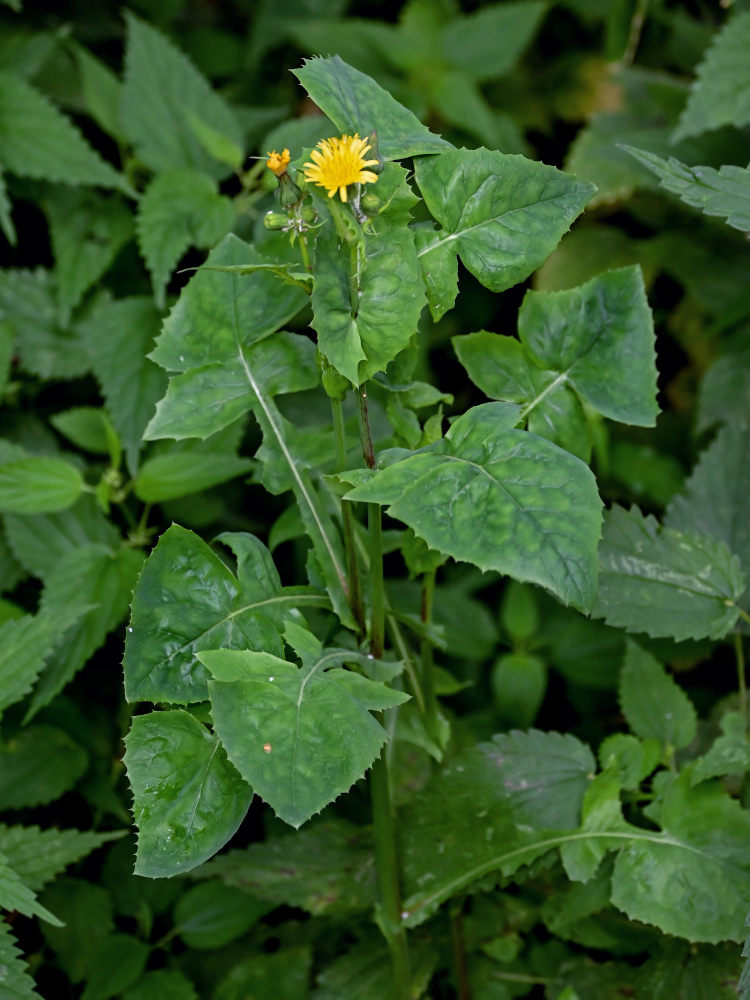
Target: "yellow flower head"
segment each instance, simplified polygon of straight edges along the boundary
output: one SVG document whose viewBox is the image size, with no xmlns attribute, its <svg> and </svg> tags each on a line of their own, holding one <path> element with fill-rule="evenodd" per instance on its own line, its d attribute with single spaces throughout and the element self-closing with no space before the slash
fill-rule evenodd
<svg viewBox="0 0 750 1000">
<path fill-rule="evenodd" d="M 347 135 L 321 140 L 311 154 L 312 162 L 305 163 L 303 168 L 305 179 L 326 189 L 330 198 L 338 191 L 342 201 L 347 202 L 347 186 L 359 183 L 373 183 L 377 181 L 377 174 L 365 168 L 379 165 L 378 159 L 365 160 L 365 154 L 372 148 L 367 140 L 356 134 L 352 137 Z"/>
<path fill-rule="evenodd" d="M 286 169 L 290 161 L 290 153 L 288 148 L 285 148 L 280 154 L 275 151 L 267 152 L 267 167 L 278 177 L 286 173 Z"/>
</svg>

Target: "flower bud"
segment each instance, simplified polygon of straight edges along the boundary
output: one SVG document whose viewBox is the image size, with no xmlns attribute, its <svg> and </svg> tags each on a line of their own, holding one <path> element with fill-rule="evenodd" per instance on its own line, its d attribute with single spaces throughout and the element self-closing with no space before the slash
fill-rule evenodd
<svg viewBox="0 0 750 1000">
<path fill-rule="evenodd" d="M 266 229 L 273 230 L 280 230 L 285 228 L 288 224 L 289 220 L 286 214 L 278 212 L 269 211 L 264 217 L 264 225 Z"/>
<path fill-rule="evenodd" d="M 342 375 L 324 358 L 320 355 L 319 359 L 321 364 L 321 381 L 325 392 L 331 399 L 338 400 L 343 400 L 347 392 L 351 387 L 350 381 Z"/>
</svg>

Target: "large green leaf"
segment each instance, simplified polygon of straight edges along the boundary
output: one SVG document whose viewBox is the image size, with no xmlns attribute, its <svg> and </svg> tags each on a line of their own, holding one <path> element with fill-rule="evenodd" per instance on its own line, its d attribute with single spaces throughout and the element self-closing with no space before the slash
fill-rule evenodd
<svg viewBox="0 0 750 1000">
<path fill-rule="evenodd" d="M 52 878 L 70 864 L 84 857 L 103 844 L 119 837 L 121 833 L 100 833 L 70 829 L 61 830 L 53 828 L 41 829 L 37 826 L 7 826 L 3 824 L 0 828 L 0 851 L 6 856 L 8 863 L 30 889 L 37 891 Z"/>
<path fill-rule="evenodd" d="M 591 606 L 596 590 L 596 547 L 600 531 L 601 505 L 592 473 L 583 463 L 546 440 L 513 428 L 519 418 L 520 408 L 510 403 L 490 403 L 475 407 L 455 421 L 444 440 L 386 468 L 346 495 L 348 499 L 386 504 L 391 515 L 407 523 L 431 548 L 480 567 L 545 586 L 564 602 L 587 611 Z"/>
<path fill-rule="evenodd" d="M 212 880 L 192 887 L 178 900 L 174 913 L 175 929 L 189 948 L 198 950 L 221 948 L 245 933 L 264 914 L 271 908 L 268 903 L 252 900 L 245 892 L 216 880 Z"/>
<path fill-rule="evenodd" d="M 747 460 L 750 449 L 750 424 L 730 424 L 720 430 L 708 448 L 704 451 L 685 486 L 685 491 L 672 500 L 664 518 L 667 527 L 683 532 L 698 531 L 725 543 L 728 549 L 739 558 L 742 568 L 750 571 L 750 524 L 746 514 L 747 497 L 750 492 L 750 464 Z"/>
<path fill-rule="evenodd" d="M 78 467 L 62 459 L 42 456 L 31 456 L 0 464 L 0 511 L 7 513 L 20 513 L 31 514 L 58 511 L 69 507 L 80 497 L 84 484 Z"/>
<path fill-rule="evenodd" d="M 693 85 L 685 107 L 673 136 L 675 141 L 726 125 L 740 127 L 750 122 L 750 66 L 746 57 L 750 41 L 750 12 L 742 11 L 728 21 L 720 31 L 714 35 L 710 46 L 697 71 L 697 79 Z"/>
<path fill-rule="evenodd" d="M 228 760 L 218 740 L 190 715 L 181 709 L 168 712 L 155 712 L 134 718 L 131 730 L 126 739 L 125 762 L 134 799 L 133 807 L 135 822 L 139 830 L 135 873 L 147 877 L 167 877 L 191 870 L 219 850 L 236 831 L 250 804 L 252 792 Z"/>
<path fill-rule="evenodd" d="M 160 326 L 160 318 L 150 298 L 132 297 L 115 301 L 103 300 L 81 326 L 87 352 L 114 425 L 122 442 L 130 471 L 136 471 L 142 435 L 159 399 L 164 395 L 167 382 L 165 375 L 147 356 Z"/>
<path fill-rule="evenodd" d="M 738 561 L 723 543 L 698 533 L 684 533 L 661 527 L 653 516 L 643 516 L 636 506 L 629 511 L 615 505 L 606 515 L 603 536 L 599 552 L 600 564 L 599 591 L 592 614 L 606 620 L 607 624 L 656 637 L 670 637 L 676 639 L 720 638 L 730 630 L 738 618 L 737 602 L 744 592 L 744 578 Z"/>
<path fill-rule="evenodd" d="M 49 99 L 13 73 L 1 71 L 0 76 L 0 143 L 3 165 L 9 172 L 22 176 L 75 185 L 80 184 L 122 189 L 130 191 L 126 181 L 90 147 L 76 127 L 50 103 Z"/>
<path fill-rule="evenodd" d="M 654 739 L 673 749 L 680 749 L 692 742 L 696 732 L 696 712 L 689 698 L 655 658 L 632 641 L 628 641 L 624 666 L 620 676 L 620 705 L 631 730 L 642 739 Z"/>
<path fill-rule="evenodd" d="M 442 228 L 418 252 L 424 271 L 430 270 L 432 253 L 443 254 L 450 245 L 471 273 L 492 291 L 500 292 L 527 278 L 548 257 L 595 190 L 593 186 L 566 175 L 552 167 L 515 155 L 481 149 L 472 150 L 460 149 L 416 161 L 416 179 L 428 208 Z"/>
<path fill-rule="evenodd" d="M 377 134 L 379 154 L 386 159 L 397 159 L 439 152 L 450 147 L 449 143 L 433 133 L 371 78 L 350 66 L 337 56 L 330 58 L 314 58 L 306 61 L 302 68 L 293 71 L 313 100 L 342 133 L 369 136 L 374 130 Z"/>
<path fill-rule="evenodd" d="M 197 535 L 174 524 L 162 535 L 146 563 L 133 595 L 131 623 L 126 636 L 124 663 L 125 691 L 128 701 L 148 700 L 184 704 L 206 700 L 208 672 L 196 659 L 197 651 L 222 647 L 254 648 L 281 654 L 282 648 L 277 627 L 300 608 L 325 603 L 319 595 L 301 594 L 295 588 L 282 588 L 273 561 L 264 546 L 252 535 L 231 535 L 226 537 L 240 557 L 236 577 Z"/>
<path fill-rule="evenodd" d="M 263 844 L 252 844 L 243 850 L 231 851 L 215 859 L 200 872 L 207 877 L 217 875 L 226 882 L 272 904 L 299 907 L 314 915 L 351 913 L 372 908 L 376 899 L 374 861 L 370 831 L 338 818 L 331 817 L 314 821 L 302 831 L 268 839 Z"/>
<path fill-rule="evenodd" d="M 0 921 L 0 985 L 6 993 L 8 1000 L 40 1000 L 40 994 L 36 992 L 35 984 L 28 972 L 27 966 L 20 956 L 20 952 L 12 935 L 10 927 L 5 921 Z"/>
<path fill-rule="evenodd" d="M 457 68 L 475 80 L 482 81 L 504 75 L 512 68 L 531 39 L 546 10 L 544 3 L 533 0 L 529 2 L 496 3 L 478 10 L 471 14 L 452 19 L 443 27 L 441 40 L 443 57 L 448 64 Z"/>
<path fill-rule="evenodd" d="M 314 273 L 315 279 L 312 296 L 313 325 L 317 332 L 319 347 L 334 367 L 356 386 L 383 370 L 405 348 L 416 331 L 419 317 L 425 302 L 413 234 L 402 226 L 380 224 L 377 235 L 365 237 L 363 258 L 359 264 L 358 299 L 355 313 L 351 303 L 348 255 L 339 251 L 339 237 L 330 222 L 318 237 Z"/>
<path fill-rule="evenodd" d="M 707 215 L 724 217 L 730 226 L 744 232 L 750 231 L 750 169 L 731 165 L 723 165 L 717 170 L 708 166 L 688 166 L 674 157 L 669 157 L 668 161 L 648 151 L 625 146 L 626 150 L 659 177 L 661 186 L 680 197 L 686 204 L 699 209 Z"/>
<path fill-rule="evenodd" d="M 204 174 L 192 169 L 166 171 L 155 176 L 139 202 L 137 224 L 139 248 L 151 273 L 157 305 L 163 308 L 166 286 L 173 269 L 189 247 L 209 248 L 219 241 L 231 227 L 235 214 L 231 200 L 217 193 L 215 182 Z"/>
<path fill-rule="evenodd" d="M 357 655 L 345 650 L 324 650 L 310 632 L 289 624 L 285 636 L 299 648 L 302 667 L 265 652 L 215 650 L 197 654 L 212 675 L 209 687 L 214 724 L 231 761 L 282 820 L 297 828 L 358 780 L 372 764 L 387 739 L 386 732 L 370 712 L 402 704 L 409 696 L 337 666 Z"/>
<path fill-rule="evenodd" d="M 176 49 L 160 31 L 126 11 L 128 34 L 120 110 L 122 130 L 134 146 L 139 159 L 156 172 L 189 167 L 219 179 L 231 172 L 231 167 L 212 157 L 204 148 L 191 124 L 192 117 L 205 126 L 210 126 L 238 146 L 242 147 L 242 134 L 233 112 L 182 52 Z"/>
<path fill-rule="evenodd" d="M 0 748 L 0 809 L 18 809 L 47 804 L 72 789 L 87 769 L 90 760 L 84 749 L 74 741 L 68 733 L 56 727 L 45 725 L 23 727 Z"/>
<path fill-rule="evenodd" d="M 10 868 L 4 855 L 0 854 L 0 909 L 5 910 L 16 911 L 26 916 L 36 916 L 44 920 L 59 926 L 61 922 L 53 914 L 38 902 L 34 894 L 21 880 L 17 874 Z M 0 974 L 0 985 L 4 982 Z"/>
</svg>

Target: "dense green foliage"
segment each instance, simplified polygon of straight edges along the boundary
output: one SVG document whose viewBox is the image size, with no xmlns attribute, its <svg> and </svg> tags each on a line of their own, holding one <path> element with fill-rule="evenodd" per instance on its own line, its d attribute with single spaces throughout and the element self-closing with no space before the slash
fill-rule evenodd
<svg viewBox="0 0 750 1000">
<path fill-rule="evenodd" d="M 0 9 L 0 875 L 0 1000 L 250 1000 L 619 1000 L 749 1000 L 750 976 L 741 956 L 750 906 L 750 749 L 744 651 L 748 629 L 750 400 L 750 169 L 750 8 L 652 0 L 322 2 L 201 4 L 177 0 L 118 7 L 5 1 Z M 325 186 L 303 175 L 319 140 L 358 134 L 373 177 Z M 289 171 L 266 169 L 267 155 L 289 149 Z"/>
</svg>

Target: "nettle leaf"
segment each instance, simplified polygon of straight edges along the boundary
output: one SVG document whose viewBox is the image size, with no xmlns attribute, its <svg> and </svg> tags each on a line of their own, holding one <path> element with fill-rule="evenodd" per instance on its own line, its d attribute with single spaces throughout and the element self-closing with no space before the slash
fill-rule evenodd
<svg viewBox="0 0 750 1000">
<path fill-rule="evenodd" d="M 486 570 L 493 570 L 545 586 L 564 602 L 586 611 L 592 606 L 596 589 L 596 547 L 600 531 L 601 505 L 592 473 L 583 463 L 546 440 L 513 428 L 519 419 L 520 407 L 506 403 L 488 403 L 473 408 L 455 421 L 444 440 L 382 470 L 346 495 L 347 499 L 386 504 L 390 515 L 404 521 L 433 549 Z"/>
<path fill-rule="evenodd" d="M 484 81 L 504 75 L 513 67 L 533 36 L 546 10 L 545 4 L 540 2 L 518 2 L 492 5 L 465 16 L 452 19 L 443 28 L 441 34 L 442 54 L 445 61 L 477 81 Z"/>
<path fill-rule="evenodd" d="M 297 644 L 303 667 L 263 652 L 215 650 L 197 654 L 214 678 L 209 683 L 213 722 L 230 759 L 281 819 L 297 828 L 362 777 L 379 754 L 388 734 L 370 712 L 402 704 L 409 696 L 335 665 L 352 659 L 351 650 L 324 650 L 308 631 L 288 625 L 286 636 Z"/>
<path fill-rule="evenodd" d="M 174 47 L 160 31 L 126 11 L 127 43 L 120 111 L 122 129 L 135 148 L 136 154 L 143 163 L 157 172 L 190 167 L 217 179 L 225 178 L 233 168 L 209 154 L 191 126 L 191 116 L 208 125 L 242 148 L 243 140 L 242 133 L 232 111 L 183 53 Z"/>
<path fill-rule="evenodd" d="M 0 922 L 0 965 L 3 971 L 0 983 L 7 992 L 9 1000 L 40 1000 L 40 994 L 36 992 L 34 980 L 29 974 L 26 964 L 21 957 L 21 953 L 11 932 L 10 926 L 4 920 Z"/>
<path fill-rule="evenodd" d="M 120 140 L 124 138 L 120 127 L 119 114 L 121 84 L 116 74 L 104 63 L 69 36 L 64 40 L 68 50 L 76 61 L 80 79 L 81 95 L 87 110 L 103 131 Z"/>
<path fill-rule="evenodd" d="M 253 793 L 228 760 L 217 738 L 185 711 L 173 710 L 134 717 L 126 742 L 125 763 L 134 799 L 134 818 L 139 831 L 135 874 L 153 878 L 168 877 L 191 870 L 217 852 L 237 830 L 250 804 Z"/>
<path fill-rule="evenodd" d="M 705 449 L 685 486 L 685 492 L 672 500 L 665 515 L 665 526 L 680 531 L 698 531 L 725 543 L 728 549 L 738 557 L 744 570 L 750 569 L 750 524 L 746 515 L 746 498 L 750 489 L 750 468 L 746 458 L 750 450 L 750 424 L 729 424 L 721 429 L 709 447 Z"/>
<path fill-rule="evenodd" d="M 350 293 L 349 260 L 338 248 L 339 237 L 330 222 L 317 237 L 314 273 L 315 279 L 312 293 L 313 325 L 318 334 L 318 346 L 334 367 L 356 386 L 384 369 L 409 342 L 416 331 L 419 317 L 425 302 L 413 234 L 402 226 L 380 224 L 377 234 L 364 239 L 364 259 L 360 262 L 359 291 L 356 315 L 352 312 Z"/>
<path fill-rule="evenodd" d="M 59 188 L 43 198 L 44 209 L 49 220 L 51 241 L 54 255 L 58 305 L 62 324 L 66 324 L 73 309 L 79 305 L 85 293 L 110 267 L 119 251 L 133 235 L 132 213 L 124 200 L 116 196 L 104 197 L 93 192 Z"/>
<path fill-rule="evenodd" d="M 743 774 L 750 770 L 750 743 L 747 737 L 746 721 L 740 712 L 729 712 L 720 719 L 721 735 L 717 737 L 708 751 L 696 760 L 691 769 L 691 783 L 696 784 L 710 778 L 734 774 Z"/>
<path fill-rule="evenodd" d="M 750 350 L 744 349 L 729 352 L 716 360 L 708 369 L 700 385 L 696 426 L 696 431 L 701 432 L 717 424 L 725 423 L 743 425 L 748 422 L 747 400 L 750 395 Z"/>
<path fill-rule="evenodd" d="M 208 950 L 223 947 L 248 931 L 271 907 L 265 902 L 250 899 L 246 893 L 216 880 L 190 887 L 179 899 L 174 912 L 175 929 L 189 949 Z"/>
<path fill-rule="evenodd" d="M 37 892 L 51 879 L 69 865 L 89 854 L 103 844 L 120 837 L 120 832 L 102 833 L 72 829 L 59 830 L 52 828 L 42 830 L 37 826 L 9 826 L 2 824 L 0 828 L 0 850 L 27 887 Z"/>
<path fill-rule="evenodd" d="M 92 185 L 131 191 L 125 179 L 90 147 L 76 127 L 50 103 L 45 96 L 13 73 L 0 71 L 0 142 L 3 166 L 10 172 L 19 176 L 77 185 Z"/>
<path fill-rule="evenodd" d="M 690 772 L 687 768 L 665 791 L 658 818 L 663 832 L 658 834 L 639 833 L 616 858 L 612 885 L 612 902 L 631 919 L 655 925 L 663 932 L 695 942 L 716 943 L 725 940 L 742 941 L 744 920 L 750 906 L 750 865 L 746 847 L 750 836 L 750 817 L 738 801 L 731 799 L 717 783 L 704 783 L 692 788 Z"/>
<path fill-rule="evenodd" d="M 26 916 L 36 916 L 57 926 L 61 924 L 60 920 L 38 902 L 33 892 L 25 886 L 19 877 L 9 866 L 5 857 L 0 853 L 0 908 L 11 912 L 16 911 Z M 0 979 L 1 986 L 4 979 Z M 5 925 L 3 920 L 0 924 Z"/>
<path fill-rule="evenodd" d="M 0 809 L 16 809 L 44 805 L 58 798 L 74 786 L 87 769 L 89 761 L 88 755 L 65 731 L 53 726 L 42 725 L 24 727 L 0 748 Z"/>
<path fill-rule="evenodd" d="M 637 834 L 637 829 L 624 821 L 620 799 L 620 786 L 617 768 L 614 766 L 595 777 L 588 787 L 584 798 L 582 812 L 581 833 L 591 836 L 579 836 L 561 844 L 561 859 L 566 873 L 571 880 L 587 883 L 596 873 L 602 860 L 606 853 L 620 846 L 620 842 L 611 835 L 615 833 L 628 834 L 632 832 Z"/>
<path fill-rule="evenodd" d="M 744 578 L 737 557 L 732 555 L 724 544 L 705 535 L 679 532 L 661 527 L 653 516 L 643 516 L 637 506 L 628 511 L 615 505 L 605 515 L 604 531 L 599 551 L 600 567 L 599 590 L 592 614 L 606 620 L 607 624 L 656 637 L 670 637 L 676 640 L 706 638 L 720 638 L 732 628 L 738 617 L 737 603 L 745 589 Z"/>
<path fill-rule="evenodd" d="M 713 37 L 710 45 L 697 71 L 697 78 L 692 87 L 686 104 L 673 135 L 675 141 L 726 125 L 732 125 L 738 128 L 750 122 L 750 69 L 746 57 L 750 40 L 750 12 L 742 11 L 732 18 Z"/>
<path fill-rule="evenodd" d="M 293 588 L 282 588 L 273 561 L 262 543 L 251 535 L 229 535 L 225 537 L 240 556 L 236 577 L 196 534 L 173 524 L 162 536 L 146 562 L 133 595 L 131 624 L 126 636 L 124 662 L 125 690 L 128 701 L 148 700 L 185 704 L 206 700 L 208 671 L 196 659 L 197 651 L 222 647 L 257 648 L 280 654 L 283 649 L 277 628 L 299 608 L 326 603 L 319 595 L 301 594 Z"/>
<path fill-rule="evenodd" d="M 744 232 L 750 231 L 750 169 L 732 165 L 723 165 L 717 170 L 709 166 L 688 166 L 673 156 L 666 160 L 653 153 L 628 146 L 623 146 L 629 153 L 658 176 L 662 187 L 678 196 L 687 204 L 700 210 L 706 215 L 724 217 L 730 226 Z"/>
<path fill-rule="evenodd" d="M 625 663 L 620 675 L 619 699 L 621 708 L 632 731 L 644 740 L 653 739 L 674 749 L 680 749 L 691 743 L 695 736 L 697 718 L 695 708 L 686 694 L 653 656 L 632 641 L 627 641 Z"/>
<path fill-rule="evenodd" d="M 154 411 L 157 402 L 165 393 L 167 382 L 164 372 L 147 357 L 160 327 L 160 317 L 149 297 L 132 297 L 115 301 L 104 299 L 81 325 L 86 350 L 113 423 L 123 444 L 128 466 L 132 474 L 136 471 L 143 432 Z"/>
<path fill-rule="evenodd" d="M 57 880 L 45 890 L 44 900 L 61 918 L 64 923 L 62 927 L 49 928 L 43 925 L 42 930 L 49 946 L 57 953 L 58 963 L 67 974 L 73 983 L 79 983 L 84 979 L 93 959 L 102 942 L 111 932 L 113 926 L 111 898 L 105 888 L 86 881 L 70 878 L 63 878 Z"/>
<path fill-rule="evenodd" d="M 528 277 L 552 252 L 573 221 L 583 210 L 595 188 L 553 168 L 520 156 L 482 149 L 472 150 L 461 149 L 442 152 L 439 156 L 417 160 L 416 179 L 428 208 L 441 227 L 432 240 L 420 248 L 418 255 L 425 271 L 432 267 L 430 257 L 450 245 L 470 272 L 484 285 L 494 292 L 504 291 Z"/>
<path fill-rule="evenodd" d="M 138 203 L 137 227 L 139 248 L 151 273 L 157 305 L 163 309 L 166 285 L 173 270 L 188 247 L 210 248 L 227 234 L 234 220 L 235 210 L 231 200 L 217 192 L 215 183 L 211 177 L 192 169 L 170 170 L 157 175 L 151 182 Z"/>
<path fill-rule="evenodd" d="M 313 821 L 303 831 L 270 839 L 261 844 L 253 844 L 243 850 L 231 851 L 215 859 L 197 874 L 207 877 L 218 876 L 226 882 L 272 904 L 298 907 L 314 915 L 348 913 L 370 909 L 375 903 L 376 893 L 373 850 L 370 829 L 358 827 L 343 819 L 332 817 Z"/>
<path fill-rule="evenodd" d="M 57 511 L 70 507 L 81 495 L 84 483 L 78 467 L 62 459 L 36 455 L 5 462 L 0 465 L 0 510 L 4 513 L 21 513 L 32 514 Z"/>
<path fill-rule="evenodd" d="M 337 56 L 330 58 L 315 58 L 306 60 L 302 68 L 293 71 L 314 102 L 342 133 L 369 136 L 374 130 L 377 134 L 378 152 L 384 159 L 397 159 L 435 153 L 452 147 L 450 143 L 429 131 L 411 112 L 400 104 L 371 78 L 350 66 Z"/>
</svg>

